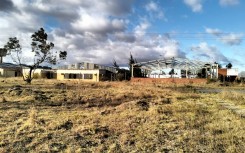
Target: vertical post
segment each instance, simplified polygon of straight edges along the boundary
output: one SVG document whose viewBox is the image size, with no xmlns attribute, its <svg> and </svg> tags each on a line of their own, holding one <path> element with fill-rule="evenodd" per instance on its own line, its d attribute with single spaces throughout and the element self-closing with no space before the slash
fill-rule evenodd
<svg viewBox="0 0 245 153">
<path fill-rule="evenodd" d="M 134 64 L 131 64 L 131 78 L 135 77 L 134 76 L 133 71 L 134 73 Z"/>
<path fill-rule="evenodd" d="M 208 78 L 207 67 L 205 68 L 206 72 L 206 78 Z"/>
<path fill-rule="evenodd" d="M 187 61 L 186 63 L 186 78 L 188 78 L 188 74 L 187 67 Z"/>
<path fill-rule="evenodd" d="M 216 64 L 216 76 L 218 80 L 218 64 Z"/>
<path fill-rule="evenodd" d="M 188 74 L 187 69 L 186 67 L 186 78 L 188 78 Z"/>
<path fill-rule="evenodd" d="M 186 60 L 185 65 L 185 78 L 188 78 L 188 65 L 186 64 L 188 64 Z"/>
<path fill-rule="evenodd" d="M 211 79 L 213 79 L 213 70 L 212 63 L 210 69 L 211 73 L 210 76 L 211 74 Z"/>
</svg>

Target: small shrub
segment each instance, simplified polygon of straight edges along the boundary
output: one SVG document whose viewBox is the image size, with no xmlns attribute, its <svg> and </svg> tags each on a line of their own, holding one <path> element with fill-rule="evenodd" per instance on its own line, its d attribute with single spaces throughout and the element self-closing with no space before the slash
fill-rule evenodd
<svg viewBox="0 0 245 153">
<path fill-rule="evenodd" d="M 71 120 L 67 120 L 67 121 L 57 127 L 57 129 L 61 130 L 60 129 L 70 130 L 73 126 L 73 122 Z"/>
<path fill-rule="evenodd" d="M 34 73 L 33 76 L 34 79 L 36 79 L 40 78 L 40 75 L 38 73 Z"/>
<path fill-rule="evenodd" d="M 149 107 L 149 103 L 148 102 L 144 100 L 141 100 L 137 102 L 137 106 L 141 109 L 140 110 L 148 111 Z"/>
</svg>

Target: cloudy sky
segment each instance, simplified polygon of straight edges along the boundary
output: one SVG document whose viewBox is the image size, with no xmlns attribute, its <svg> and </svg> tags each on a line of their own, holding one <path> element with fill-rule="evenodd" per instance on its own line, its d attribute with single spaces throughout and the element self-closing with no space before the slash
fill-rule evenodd
<svg viewBox="0 0 245 153">
<path fill-rule="evenodd" d="M 245 2 L 241 0 L 0 0 L 0 48 L 7 42 L 9 37 L 17 37 L 20 41 L 26 57 L 25 61 L 31 60 L 30 52 L 31 34 L 43 27 L 49 35 L 48 39 L 55 44 L 55 50 L 64 50 L 68 51 L 68 57 L 66 63 L 72 63 L 84 61 L 102 64 L 111 65 L 114 58 L 120 66 L 127 65 L 128 59 L 131 52 L 138 61 L 143 61 L 162 58 L 180 57 L 208 61 L 215 61 L 220 63 L 224 66 L 230 62 L 236 67 L 241 70 L 245 65 L 243 58 L 245 57 L 244 37 L 245 17 Z M 11 58 L 5 58 L 6 63 Z"/>
</svg>

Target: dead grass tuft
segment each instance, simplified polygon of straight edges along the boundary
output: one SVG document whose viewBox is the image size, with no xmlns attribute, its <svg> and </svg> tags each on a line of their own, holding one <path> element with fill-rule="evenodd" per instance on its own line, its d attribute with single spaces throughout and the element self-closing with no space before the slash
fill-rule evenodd
<svg viewBox="0 0 245 153">
<path fill-rule="evenodd" d="M 7 102 L 6 98 L 3 96 L 1 97 L 0 98 L 0 103 L 2 103 Z"/>
</svg>

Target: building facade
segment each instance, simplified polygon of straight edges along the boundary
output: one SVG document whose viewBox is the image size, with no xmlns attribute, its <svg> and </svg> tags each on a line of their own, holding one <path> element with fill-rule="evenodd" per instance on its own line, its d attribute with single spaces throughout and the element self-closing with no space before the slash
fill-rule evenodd
<svg viewBox="0 0 245 153">
<path fill-rule="evenodd" d="M 0 66 L 0 76 L 3 77 L 17 77 L 21 76 L 21 67 L 17 65 L 10 63 L 1 63 Z"/>
<path fill-rule="evenodd" d="M 89 81 L 96 82 L 108 80 L 111 78 L 112 72 L 103 69 L 85 70 L 76 70 L 68 69 L 66 70 L 56 70 L 57 76 L 57 80 L 78 80 Z"/>
</svg>

